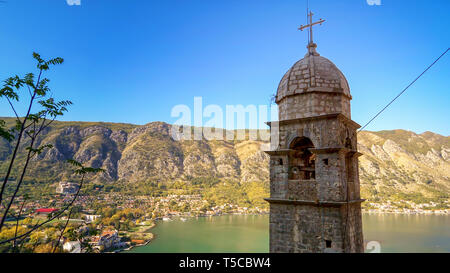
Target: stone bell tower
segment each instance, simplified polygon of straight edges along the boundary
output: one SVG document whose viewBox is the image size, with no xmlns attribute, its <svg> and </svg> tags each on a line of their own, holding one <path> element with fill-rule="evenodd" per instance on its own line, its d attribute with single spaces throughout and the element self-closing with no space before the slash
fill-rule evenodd
<svg viewBox="0 0 450 273">
<path fill-rule="evenodd" d="M 270 154 L 270 198 L 266 199 L 270 204 L 270 252 L 301 253 L 312 252 L 316 253 L 327 252 L 364 252 L 361 211 L 360 187 L 358 169 L 358 158 L 361 154 L 357 152 L 357 130 L 360 126 L 351 119 L 350 99 L 352 99 L 347 81 L 342 72 L 329 60 L 319 55 L 316 51 L 317 46 L 312 40 L 312 30 L 310 30 L 310 40 L 305 57 L 294 64 L 283 77 L 277 90 L 276 101 L 279 107 L 279 145 L 266 153 Z M 312 13 L 310 13 L 310 25 L 300 27 L 301 30 L 323 22 L 312 23 Z M 273 122 L 268 124 L 274 126 Z"/>
</svg>

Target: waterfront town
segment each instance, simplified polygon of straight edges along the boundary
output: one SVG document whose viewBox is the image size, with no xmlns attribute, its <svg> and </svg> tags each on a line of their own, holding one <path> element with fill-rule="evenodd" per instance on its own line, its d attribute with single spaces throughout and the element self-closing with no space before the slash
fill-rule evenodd
<svg viewBox="0 0 450 273">
<path fill-rule="evenodd" d="M 170 221 L 174 220 L 185 221 L 191 217 L 208 217 L 229 214 L 261 214 L 268 213 L 267 208 L 251 207 L 242 207 L 235 204 L 226 203 L 217 205 L 210 201 L 204 199 L 200 194 L 186 195 L 169 194 L 165 196 L 155 197 L 145 195 L 139 196 L 131 196 L 120 193 L 98 193 L 94 195 L 79 195 L 74 202 L 70 217 L 67 211 L 32 234 L 28 241 L 22 243 L 21 252 L 68 252 L 72 253 L 99 252 L 116 252 L 126 250 L 136 246 L 148 244 L 154 237 L 151 231 L 158 221 Z M 23 233 L 37 224 L 56 215 L 74 196 L 73 186 L 66 182 L 62 182 L 57 186 L 55 195 L 45 195 L 37 200 L 27 200 L 20 196 L 14 204 L 12 210 L 16 216 L 7 219 L 7 227 L 0 234 L 0 240 L 11 237 L 11 232 Z"/>
<path fill-rule="evenodd" d="M 377 203 L 369 202 L 367 203 L 363 212 L 372 213 L 383 213 L 406 214 L 435 214 L 450 215 L 450 209 L 446 208 L 441 208 L 441 205 L 437 203 L 431 201 L 430 203 L 422 203 L 418 204 L 411 201 L 404 201 L 396 202 L 387 200 L 385 203 Z M 450 205 L 450 201 L 444 202 L 448 205 Z"/>
<path fill-rule="evenodd" d="M 116 252 L 147 244 L 155 237 L 150 230 L 160 221 L 185 221 L 191 217 L 205 217 L 218 216 L 226 214 L 267 214 L 269 209 L 256 207 L 243 207 L 235 204 L 227 203 L 217 205 L 203 198 L 201 194 L 184 195 L 169 194 L 165 196 L 156 197 L 144 195 L 138 196 L 132 196 L 113 192 L 111 193 L 98 193 L 94 195 L 80 195 L 76 200 L 69 220 L 67 212 L 53 220 L 33 234 L 28 241 L 23 243 L 21 251 L 31 252 L 59 252 L 81 253 L 90 252 Z M 34 225 L 49 218 L 73 198 L 73 186 L 65 182 L 59 184 L 56 189 L 56 195 L 47 196 L 34 201 L 18 197 L 12 208 L 16 212 L 20 212 L 20 217 L 13 217 L 7 220 L 7 227 L 0 234 L 0 239 L 8 238 L 13 231 L 23 232 Z M 364 211 L 368 213 L 436 214 L 450 214 L 450 209 L 440 209 L 437 203 L 422 204 L 406 201 L 399 203 L 389 201 L 383 204 L 379 203 L 367 202 Z"/>
</svg>

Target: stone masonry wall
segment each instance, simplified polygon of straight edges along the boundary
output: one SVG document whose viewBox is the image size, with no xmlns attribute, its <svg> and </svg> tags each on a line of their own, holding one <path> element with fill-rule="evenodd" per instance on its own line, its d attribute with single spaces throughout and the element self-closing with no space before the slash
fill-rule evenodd
<svg viewBox="0 0 450 273">
<path fill-rule="evenodd" d="M 288 156 L 272 156 L 270 160 L 270 194 L 271 198 L 275 198 L 279 199 L 282 198 L 287 198 L 288 184 Z M 282 161 L 283 165 L 280 164 L 280 160 Z"/>
<path fill-rule="evenodd" d="M 278 104 L 279 108 L 279 120 L 286 120 L 300 118 L 311 117 L 321 115 L 336 113 L 340 113 L 351 119 L 350 102 L 349 98 L 341 93 L 312 92 L 311 92 L 286 97 Z"/>
<path fill-rule="evenodd" d="M 315 165 L 317 182 L 297 181 L 288 182 L 289 172 L 289 155 L 271 156 L 270 167 L 271 193 L 271 198 L 282 198 L 291 199 L 295 197 L 302 200 L 317 200 L 342 201 L 346 199 L 347 189 L 345 185 L 347 178 L 349 182 L 350 199 L 355 198 L 359 198 L 359 180 L 353 181 L 358 178 L 357 158 L 352 158 L 350 164 L 352 164 L 350 179 L 346 169 L 346 157 L 345 153 L 337 153 L 321 153 L 316 155 L 316 161 Z M 331 148 L 344 146 L 348 130 L 353 132 L 345 124 L 337 119 L 324 119 L 322 120 L 315 120 L 308 123 L 298 123 L 280 126 L 280 148 L 287 149 L 291 141 L 297 136 L 304 136 L 311 139 L 315 147 L 327 147 Z M 350 134 L 352 138 L 355 136 Z"/>
<path fill-rule="evenodd" d="M 340 252 L 343 247 L 342 218 L 339 208 L 329 207 L 322 207 L 301 205 L 271 204 L 270 225 L 270 252 L 293 253 L 320 253 L 325 252 L 326 246 L 326 240 L 331 241 L 331 248 L 327 251 L 336 252 Z"/>
<path fill-rule="evenodd" d="M 361 216 L 361 206 L 359 198 L 358 158 L 356 136 L 358 125 L 351 120 L 350 100 L 352 99 L 348 83 L 343 74 L 330 60 L 320 56 L 315 49 L 317 45 L 310 43 L 306 57 L 295 63 L 283 77 L 279 84 L 275 101 L 279 107 L 279 143 L 270 154 L 270 230 L 270 251 L 291 253 L 318 252 L 363 252 L 363 244 Z"/>
<path fill-rule="evenodd" d="M 316 180 L 288 180 L 288 184 L 287 199 L 292 200 L 318 200 L 318 186 Z"/>
<path fill-rule="evenodd" d="M 345 166 L 345 161 L 343 153 L 331 153 L 329 154 L 317 154 L 316 169 L 316 179 L 318 182 L 318 189 L 319 195 L 317 199 L 327 201 L 343 201 L 345 198 L 345 172 L 344 174 Z M 328 161 L 328 165 L 323 164 L 325 159 L 329 160 Z"/>
<path fill-rule="evenodd" d="M 363 248 L 360 203 L 350 203 L 347 208 L 346 204 L 329 206 L 309 204 L 305 203 L 301 204 L 294 201 L 327 202 L 343 202 L 350 200 L 359 199 L 358 161 L 356 152 L 356 130 L 355 125 L 344 118 L 337 116 L 321 117 L 280 123 L 280 143 L 277 154 L 272 154 L 270 162 L 271 198 L 286 200 L 271 204 L 270 227 L 270 252 L 362 252 Z M 315 162 L 315 179 L 307 180 L 289 180 L 289 157 L 292 152 L 289 148 L 291 142 L 298 137 L 308 137 L 313 143 L 314 147 L 311 151 L 316 155 Z M 327 241 L 331 243 L 331 248 L 326 247 Z"/>
<path fill-rule="evenodd" d="M 347 210 L 347 206 L 342 206 L 341 209 L 343 233 L 344 235 L 343 239 L 345 242 L 345 251 L 351 253 L 360 252 L 364 252 L 364 246 L 362 228 L 362 224 L 361 205 L 360 203 L 348 204 L 348 212 Z M 349 217 L 347 218 L 347 212 Z"/>
<path fill-rule="evenodd" d="M 353 252 L 363 252 L 364 249 L 363 242 L 360 203 L 355 204 L 350 204 L 348 212 L 349 217 L 347 223 L 347 207 L 323 207 L 308 205 L 270 204 L 270 252 L 281 253 L 312 253 L 335 252 Z M 326 248 L 326 241 L 331 241 L 331 248 Z"/>
<path fill-rule="evenodd" d="M 287 124 L 280 125 L 279 130 L 279 149 L 288 149 L 291 141 L 296 137 L 308 137 L 313 143 L 315 148 L 336 147 L 345 147 L 346 137 L 356 138 L 354 133 L 355 129 L 351 127 L 343 121 L 335 117 L 330 118 L 326 118 L 302 121 L 295 122 Z M 353 144 L 356 149 L 356 140 L 351 139 Z"/>
</svg>

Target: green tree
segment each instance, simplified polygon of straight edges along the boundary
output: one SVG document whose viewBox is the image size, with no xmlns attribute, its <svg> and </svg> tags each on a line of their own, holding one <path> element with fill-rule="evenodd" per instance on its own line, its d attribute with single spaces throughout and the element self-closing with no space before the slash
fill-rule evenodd
<svg viewBox="0 0 450 273">
<path fill-rule="evenodd" d="M 36 141 L 38 137 L 58 116 L 62 116 L 67 110 L 67 106 L 73 104 L 69 101 L 55 101 L 50 92 L 48 85 L 50 79 L 43 77 L 43 73 L 49 70 L 50 66 L 55 65 L 62 64 L 64 60 L 58 57 L 47 61 L 41 58 L 39 54 L 33 52 L 33 57 L 37 62 L 38 73 L 36 78 L 33 73 L 28 73 L 23 77 L 15 76 L 7 78 L 4 82 L 3 86 L 0 90 L 0 97 L 7 100 L 16 119 L 16 123 L 15 127 L 8 129 L 4 120 L 0 120 L 0 137 L 10 142 L 15 141 L 13 152 L 6 171 L 0 191 L 0 204 L 5 207 L 0 223 L 0 232 L 3 227 L 5 220 L 21 186 L 30 161 L 34 156 L 40 154 L 45 148 L 51 148 L 51 145 L 36 145 Z M 10 178 L 13 166 L 18 165 L 16 161 L 19 148 L 26 139 L 26 157 L 24 161 L 19 163 L 22 167 L 12 195 L 9 200 L 4 200 L 4 194 Z M 20 102 L 20 92 L 23 88 L 28 92 L 29 98 L 26 104 L 28 108 L 24 117 L 20 117 L 15 104 Z M 31 110 L 36 108 L 36 104 L 39 110 L 33 114 Z M 4 205 L 2 201 L 6 201 Z"/>
<path fill-rule="evenodd" d="M 103 172 L 104 170 L 99 168 L 85 167 L 80 163 L 74 160 L 68 160 L 69 163 L 76 167 L 74 171 L 75 174 L 81 175 L 81 179 L 80 181 L 79 188 L 70 202 L 58 212 L 56 212 L 51 216 L 49 216 L 47 220 L 35 225 L 20 235 L 14 236 L 8 239 L 0 241 L 0 245 L 3 244 L 20 239 L 23 241 L 34 231 L 37 230 L 48 223 L 58 218 L 64 214 L 69 208 L 73 208 L 73 205 L 79 195 L 82 188 L 84 180 L 87 174 L 94 173 Z M 63 230 L 60 232 L 64 233 L 64 231 L 67 226 L 68 222 L 70 219 L 71 209 L 69 215 Z M 61 237 L 61 235 L 57 241 L 57 246 Z"/>
<path fill-rule="evenodd" d="M 6 218 L 11 211 L 11 207 L 21 187 L 30 162 L 33 157 L 42 153 L 44 149 L 52 148 L 52 145 L 46 144 L 41 145 L 38 140 L 41 133 L 46 129 L 55 121 L 57 117 L 61 116 L 67 111 L 67 107 L 73 103 L 67 100 L 57 101 L 53 98 L 48 85 L 50 80 L 42 75 L 54 65 L 62 64 L 65 61 L 59 57 L 48 60 L 43 60 L 39 54 L 33 52 L 33 57 L 37 63 L 37 77 L 32 73 L 28 73 L 24 77 L 14 76 L 6 79 L 0 91 L 0 98 L 7 100 L 11 109 L 15 116 L 15 126 L 9 129 L 4 120 L 0 120 L 0 137 L 9 142 L 14 142 L 13 150 L 0 190 L 0 206 L 5 208 L 2 212 L 3 215 L 0 222 L 0 233 L 4 226 Z M 67 161 L 76 168 L 74 172 L 82 177 L 81 179 L 78 191 L 70 202 L 58 212 L 50 215 L 46 221 L 31 227 L 24 232 L 19 232 L 18 224 L 18 219 L 15 229 L 14 235 L 4 240 L 0 240 L 0 245 L 12 242 L 15 245 L 17 239 L 23 241 L 34 231 L 53 220 L 63 215 L 69 208 L 73 209 L 73 205 L 81 190 L 85 176 L 90 173 L 98 173 L 103 169 L 86 167 L 74 160 Z M 14 177 L 15 183 L 12 196 L 9 199 L 5 198 L 5 190 L 11 179 L 11 175 L 14 165 L 20 168 L 18 179 Z M 27 111 L 22 118 L 16 110 L 17 103 L 23 102 L 21 92 L 23 90 L 28 93 L 29 99 L 25 101 Z M 19 148 L 25 145 L 25 158 L 23 162 L 17 162 Z M 56 244 L 57 246 L 68 224 L 68 219 Z M 23 201 L 17 217 L 19 219 L 24 203 Z M 37 109 L 37 112 L 31 112 Z"/>
</svg>

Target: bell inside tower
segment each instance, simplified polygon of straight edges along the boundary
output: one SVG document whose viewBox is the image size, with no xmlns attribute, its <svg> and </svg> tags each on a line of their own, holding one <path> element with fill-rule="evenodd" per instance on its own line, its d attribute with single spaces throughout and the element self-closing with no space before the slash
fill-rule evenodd
<svg viewBox="0 0 450 273">
<path fill-rule="evenodd" d="M 291 153 L 289 159 L 289 180 L 306 180 L 315 179 L 315 155 L 308 149 L 315 148 L 312 142 L 309 138 L 303 137 L 297 137 L 291 142 L 290 147 Z"/>
</svg>

